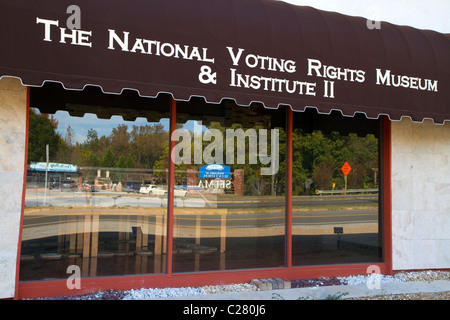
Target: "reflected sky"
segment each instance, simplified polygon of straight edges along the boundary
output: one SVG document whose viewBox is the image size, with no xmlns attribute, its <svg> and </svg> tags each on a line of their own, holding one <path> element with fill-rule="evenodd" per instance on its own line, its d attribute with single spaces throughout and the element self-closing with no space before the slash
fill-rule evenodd
<svg viewBox="0 0 450 320">
<path fill-rule="evenodd" d="M 128 126 L 128 131 L 131 132 L 133 126 L 155 125 L 156 123 L 152 122 L 148 122 L 146 118 L 139 117 L 134 121 L 127 121 L 122 118 L 122 116 L 113 116 L 109 119 L 104 119 L 98 118 L 95 114 L 87 113 L 82 117 L 71 116 L 67 111 L 57 111 L 53 116 L 58 122 L 57 132 L 64 138 L 66 134 L 69 124 L 72 129 L 74 134 L 73 138 L 73 142 L 83 143 L 87 136 L 88 130 L 92 128 L 96 130 L 99 137 L 104 136 L 108 136 L 112 133 L 112 129 L 118 127 L 118 125 L 124 124 Z M 203 132 L 207 131 L 207 127 L 195 121 L 189 120 L 183 126 L 183 128 L 192 132 L 195 130 L 198 134 L 200 127 Z M 165 130 L 169 131 L 169 122 L 167 121 L 158 122 L 163 125 Z"/>
<path fill-rule="evenodd" d="M 54 117 L 58 122 L 57 132 L 64 138 L 66 134 L 68 126 L 70 125 L 74 132 L 74 142 L 84 143 L 89 129 L 94 128 L 97 132 L 99 137 L 104 136 L 108 136 L 112 133 L 112 129 L 117 127 L 118 125 L 123 124 L 128 125 L 130 133 L 133 126 L 152 125 L 156 123 L 149 123 L 146 118 L 136 118 L 136 121 L 126 121 L 120 116 L 112 116 L 111 119 L 103 119 L 99 118 L 94 114 L 87 113 L 82 117 L 76 117 L 72 116 L 66 111 L 57 111 L 54 116 Z"/>
</svg>

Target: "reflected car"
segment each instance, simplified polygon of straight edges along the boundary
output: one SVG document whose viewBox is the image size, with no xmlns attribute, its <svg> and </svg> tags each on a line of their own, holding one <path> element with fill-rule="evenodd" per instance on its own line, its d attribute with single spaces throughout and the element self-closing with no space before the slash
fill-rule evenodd
<svg viewBox="0 0 450 320">
<path fill-rule="evenodd" d="M 94 184 L 84 183 L 80 186 L 81 191 L 86 192 L 95 192 L 99 191 L 98 188 L 96 188 Z"/>
<path fill-rule="evenodd" d="M 184 189 L 179 187 L 174 187 L 174 193 L 175 197 L 186 197 L 187 195 L 187 190 Z"/>
<path fill-rule="evenodd" d="M 166 196 L 168 193 L 168 191 L 156 185 L 146 184 L 140 188 L 140 193 L 144 194 L 153 195 L 161 195 Z M 181 188 L 175 186 L 174 191 L 174 196 L 177 197 L 186 197 L 187 195 L 187 191 Z"/>
<path fill-rule="evenodd" d="M 154 195 L 167 195 L 168 192 L 165 190 L 156 185 L 146 184 L 140 188 L 139 192 L 143 194 Z"/>
<path fill-rule="evenodd" d="M 60 182 L 57 182 L 53 181 L 54 182 L 50 182 L 48 185 L 49 189 L 60 189 L 61 187 L 61 186 Z"/>
<path fill-rule="evenodd" d="M 62 182 L 61 187 L 61 191 L 73 191 L 78 189 L 78 184 L 73 180 L 66 180 Z"/>
<path fill-rule="evenodd" d="M 141 183 L 140 182 L 130 181 L 128 182 L 126 182 L 122 188 L 122 191 L 127 192 L 139 193 L 141 187 Z"/>
</svg>

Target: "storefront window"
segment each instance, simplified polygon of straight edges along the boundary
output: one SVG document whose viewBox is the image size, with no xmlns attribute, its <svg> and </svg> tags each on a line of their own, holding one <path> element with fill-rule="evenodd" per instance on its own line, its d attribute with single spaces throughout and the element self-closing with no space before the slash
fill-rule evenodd
<svg viewBox="0 0 450 320">
<path fill-rule="evenodd" d="M 381 186 L 379 120 L 369 120 L 360 115 L 353 118 L 347 118 L 337 113 L 326 115 L 318 115 L 315 110 L 308 110 L 302 113 L 294 113 L 292 186 L 293 190 L 292 223 L 292 239 L 293 245 L 292 260 L 294 266 L 336 264 L 380 262 L 382 252 L 380 190 Z"/>
<path fill-rule="evenodd" d="M 117 96 L 91 91 L 76 93 L 45 86 L 31 91 L 29 123 L 28 164 L 22 239 L 20 281 L 68 278 L 68 268 L 78 267 L 83 277 L 140 274 L 153 274 L 286 267 L 290 257 L 294 266 L 381 262 L 383 252 L 381 191 L 382 177 L 380 144 L 381 120 L 368 120 L 365 116 L 345 117 L 337 113 L 322 115 L 311 109 L 293 113 L 292 152 L 292 171 L 287 171 L 286 150 L 288 134 L 286 130 L 287 110 L 282 107 L 273 111 L 255 103 L 245 108 L 227 100 L 212 105 L 199 98 L 176 102 L 176 126 L 170 135 L 170 95 L 147 100 L 131 92 Z M 168 215 L 173 211 L 173 238 L 168 239 Z M 169 185 L 170 161 L 175 163 L 174 186 Z M 286 188 L 292 188 L 292 208 L 286 208 L 287 198 Z M 287 209 L 292 209 L 292 221 L 286 220 Z M 287 226 L 292 230 L 292 239 L 286 239 Z M 287 178 L 292 175 L 292 186 L 286 186 Z M 173 209 L 169 193 L 174 188 Z M 292 251 L 288 251 L 287 240 L 292 240 Z M 170 152 L 170 137 L 175 148 Z M 61 101 L 49 97 L 64 97 Z"/>
<path fill-rule="evenodd" d="M 284 129 L 285 115 L 284 109 L 270 111 L 258 105 L 247 107 L 239 107 L 228 101 L 219 106 L 207 105 L 201 101 L 189 104 L 177 103 L 177 120 L 176 145 L 174 154 L 176 166 L 175 177 L 174 235 L 173 248 L 173 272 L 182 272 L 283 267 L 285 263 L 285 146 L 286 135 Z M 198 115 L 198 110 L 202 110 L 202 115 Z"/>
<path fill-rule="evenodd" d="M 20 280 L 38 280 L 54 278 L 67 278 L 69 265 L 79 267 L 82 276 L 100 276 L 134 274 L 165 273 L 167 218 L 169 123 L 168 104 L 156 110 L 149 110 L 147 119 L 143 117 L 125 120 L 126 108 L 122 109 L 122 116 L 113 115 L 121 112 L 117 109 L 65 104 L 67 109 L 80 116 L 72 116 L 66 111 L 57 111 L 53 114 L 46 114 L 36 108 L 30 108 L 27 180 L 22 240 Z M 110 96 L 111 101 L 119 97 Z M 48 148 L 48 159 L 46 153 L 46 144 Z M 65 93 L 68 100 L 70 93 Z"/>
</svg>

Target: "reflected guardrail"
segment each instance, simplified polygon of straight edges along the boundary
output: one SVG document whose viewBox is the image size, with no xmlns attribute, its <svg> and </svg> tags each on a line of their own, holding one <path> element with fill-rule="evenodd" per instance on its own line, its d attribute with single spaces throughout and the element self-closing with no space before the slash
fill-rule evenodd
<svg viewBox="0 0 450 320">
<path fill-rule="evenodd" d="M 357 193 L 378 193 L 378 188 L 367 188 L 365 189 L 357 189 L 337 190 L 316 190 L 316 194 L 320 195 L 329 194 L 338 194 Z"/>
</svg>

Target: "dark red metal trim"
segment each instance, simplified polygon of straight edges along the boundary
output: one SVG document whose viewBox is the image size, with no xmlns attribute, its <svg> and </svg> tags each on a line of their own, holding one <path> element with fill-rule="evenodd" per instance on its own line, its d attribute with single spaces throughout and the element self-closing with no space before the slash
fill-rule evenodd
<svg viewBox="0 0 450 320">
<path fill-rule="evenodd" d="M 172 256 L 173 248 L 173 233 L 174 209 L 173 211 L 174 203 L 174 194 L 175 172 L 175 164 L 173 160 L 172 152 L 175 147 L 175 140 L 172 139 L 172 135 L 176 127 L 176 100 L 172 98 L 171 101 L 170 133 L 169 168 L 169 181 L 168 185 L 169 189 L 168 206 L 167 233 L 167 271 L 166 271 L 168 275 L 172 274 L 172 264 L 173 260 Z"/>
<path fill-rule="evenodd" d="M 286 214 L 286 267 L 291 269 L 292 265 L 292 175 L 293 159 L 292 155 L 293 143 L 293 113 L 292 109 L 288 107 L 287 110 L 287 125 L 286 131 L 287 133 L 286 152 Z"/>
<path fill-rule="evenodd" d="M 383 208 L 383 216 L 384 254 L 384 258 L 387 268 L 387 274 L 393 274 L 392 249 L 392 201 L 391 178 L 391 122 L 386 115 L 382 119 L 382 129 L 383 133 L 382 136 L 383 146 L 382 144 L 383 152 L 383 185 L 383 200 L 382 204 Z"/>
<path fill-rule="evenodd" d="M 49 297 L 75 295 L 79 295 L 87 293 L 110 289 L 117 290 L 125 290 L 146 288 L 184 287 L 189 286 L 193 287 L 207 285 L 213 285 L 239 283 L 247 283 L 254 279 L 261 279 L 278 277 L 286 280 L 303 279 L 322 277 L 347 276 L 361 274 L 366 274 L 367 268 L 372 264 L 357 264 L 355 265 L 340 265 L 318 266 L 299 267 L 270 269 L 256 269 L 236 270 L 213 272 L 189 273 L 183 273 L 148 275 L 122 276 L 99 278 L 85 278 L 81 280 L 81 289 L 77 290 L 71 290 L 67 288 L 65 279 L 60 280 L 46 281 L 20 282 L 19 287 L 19 299 L 42 297 Z M 389 268 L 384 264 L 377 264 L 380 268 L 381 273 L 386 274 Z"/>
</svg>

